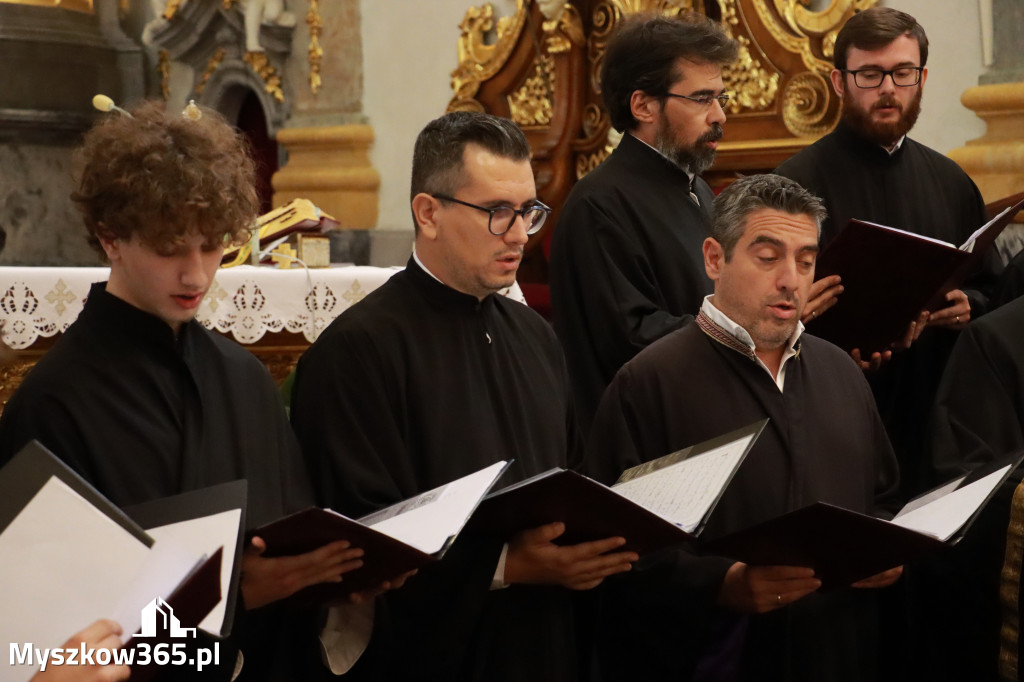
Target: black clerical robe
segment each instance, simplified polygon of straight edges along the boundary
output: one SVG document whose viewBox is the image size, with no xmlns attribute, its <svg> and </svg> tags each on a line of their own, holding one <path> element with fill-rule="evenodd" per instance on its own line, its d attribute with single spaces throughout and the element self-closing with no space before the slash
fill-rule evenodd
<svg viewBox="0 0 1024 682">
<path fill-rule="evenodd" d="M 492 294 L 481 301 L 443 285 L 410 259 L 407 268 L 337 318 L 308 350 L 298 364 L 292 400 L 292 423 L 312 470 L 320 502 L 355 517 L 438 486 L 504 459 L 514 462 L 499 485 L 506 485 L 554 467 L 576 466 L 580 451 L 564 362 L 554 333 L 541 317 L 520 303 Z M 461 537 L 440 563 L 422 570 L 402 588 L 378 600 L 377 624 L 369 649 L 350 674 L 360 679 L 531 680 L 570 680 L 578 678 L 574 625 L 569 592 L 560 588 L 515 585 L 495 592 L 489 589 L 505 538 Z"/>
<path fill-rule="evenodd" d="M 823 200 L 829 214 L 822 226 L 821 245 L 823 249 L 851 218 L 874 222 L 960 245 L 986 220 L 984 202 L 974 182 L 949 158 L 907 137 L 893 154 L 866 140 L 842 123 L 833 131 L 779 166 L 775 172 L 794 180 Z M 900 464 L 902 497 L 910 498 L 932 485 L 927 468 L 927 457 L 923 449 L 924 427 L 945 362 L 956 338 L 956 332 L 934 327 L 927 329 L 909 351 L 897 353 L 883 369 L 868 376 L 880 411 Z M 998 260 L 993 251 L 981 270 L 962 287 L 970 300 L 973 318 L 985 313 L 997 281 Z"/>
<path fill-rule="evenodd" d="M 183 325 L 177 339 L 168 324 L 106 292 L 104 283 L 93 284 L 83 312 L 25 379 L 0 416 L 0 465 L 7 462 L 32 438 L 40 441 L 117 505 L 128 506 L 245 477 L 248 481 L 247 521 L 251 528 L 312 503 L 312 496 L 301 458 L 271 376 L 257 359 L 235 343 L 209 332 L 194 320 Z M 222 645 L 222 679 L 230 679 L 235 657 L 231 644 L 240 645 L 247 660 L 240 680 L 278 679 L 294 674 L 311 676 L 327 670 L 320 664 L 314 615 L 294 612 L 286 605 L 272 605 L 247 614 L 239 610 L 231 641 Z"/>
<path fill-rule="evenodd" d="M 1024 294 L 1024 249 L 1013 257 L 1006 266 L 1001 276 L 997 293 L 992 308 L 997 307 L 1010 302 Z"/>
<path fill-rule="evenodd" d="M 610 157 L 576 184 L 565 201 L 552 241 L 549 273 L 554 324 L 566 356 L 582 428 L 588 429 L 604 390 L 620 367 L 648 344 L 683 325 L 698 312 L 702 300 L 713 288 L 704 270 L 702 245 L 709 232 L 714 195 L 702 179 L 696 178 L 692 187 L 700 205 L 691 198 L 689 175 L 653 149 L 627 133 Z"/>
<path fill-rule="evenodd" d="M 731 336 L 701 313 L 697 320 L 657 342 L 624 366 L 610 385 L 596 417 L 589 442 L 588 459 L 596 476 L 610 482 L 624 469 L 768 417 L 770 421 L 724 493 L 702 534 L 706 538 L 719 537 L 821 500 L 862 513 L 874 513 L 891 500 L 898 479 L 893 454 L 862 373 L 840 349 L 817 338 L 802 334 L 799 351 L 787 364 L 783 392 L 750 351 L 740 352 Z M 777 611 L 748 618 L 710 607 L 710 614 L 676 613 L 676 627 L 635 638 L 649 650 L 630 652 L 637 659 L 673 656 L 673 643 L 688 637 L 686 618 L 710 619 L 717 631 L 700 664 L 710 679 L 786 680 L 876 680 L 876 606 L 872 592 L 844 589 L 825 594 L 815 594 Z M 670 586 L 687 578 L 694 583 L 702 576 L 713 603 L 730 562 L 721 558 L 679 559 L 679 570 L 658 569 Z M 607 601 L 610 612 L 638 611 L 636 590 L 623 587 Z M 662 627 L 673 622 L 661 613 L 664 604 L 649 598 L 646 607 Z M 729 672 L 730 645 L 740 649 L 738 671 Z M 621 627 L 612 616 L 605 618 L 602 635 L 611 639 L 609 627 Z M 623 576 L 619 584 L 641 579 L 643 571 Z M 677 670 L 685 674 L 695 661 L 679 661 Z M 656 591 L 641 585 L 639 596 Z"/>
<path fill-rule="evenodd" d="M 1014 492 L 1023 477 L 1019 469 L 1010 475 L 955 549 L 926 561 L 916 570 L 914 583 L 919 623 L 916 657 L 927 665 L 922 675 L 935 680 L 996 680 L 1000 654 L 1000 631 L 1006 622 L 1019 622 L 1022 610 L 1019 602 L 1006 601 L 1004 564 L 1021 566 L 1020 552 L 1006 554 L 1008 538 L 1013 535 L 1021 542 L 1021 526 L 1011 522 L 1011 514 L 1021 515 L 1021 502 L 1011 511 Z M 941 382 L 931 419 L 931 452 L 937 480 L 944 481 L 1003 455 L 1024 449 L 1024 298 L 1018 298 L 971 324 L 958 339 Z M 1020 661 L 1020 639 L 1009 652 Z"/>
</svg>

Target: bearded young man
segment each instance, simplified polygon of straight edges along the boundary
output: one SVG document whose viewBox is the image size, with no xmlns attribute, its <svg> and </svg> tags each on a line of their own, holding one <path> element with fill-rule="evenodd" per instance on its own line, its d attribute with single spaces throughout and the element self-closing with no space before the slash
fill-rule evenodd
<svg viewBox="0 0 1024 682">
<path fill-rule="evenodd" d="M 713 194 L 699 175 L 711 166 L 722 131 L 728 97 L 724 92 L 721 67 L 736 60 L 737 46 L 717 24 L 701 17 L 678 19 L 637 14 L 623 21 L 608 45 L 602 73 L 602 95 L 614 127 L 625 135 L 609 158 L 575 185 L 564 205 L 552 243 L 550 276 L 554 323 L 567 359 L 581 425 L 587 429 L 605 388 L 620 367 L 650 343 L 692 320 L 712 286 L 703 269 L 701 245 L 709 232 Z"/>
<path fill-rule="evenodd" d="M 842 119 L 835 130 L 778 167 L 776 173 L 793 179 L 823 200 L 829 214 L 822 227 L 822 248 L 853 218 L 883 224 L 956 244 L 962 243 L 986 219 L 983 199 L 973 182 L 952 160 L 906 136 L 920 114 L 922 93 L 927 77 L 928 38 L 914 17 L 891 8 L 877 7 L 855 14 L 842 28 L 836 40 L 831 84 L 842 99 Z M 929 487 L 922 447 L 923 428 L 945 362 L 959 329 L 986 310 L 995 276 L 990 265 L 969 280 L 964 289 L 949 292 L 946 307 L 918 318 L 917 324 L 926 326 L 910 350 L 894 354 L 891 362 L 869 378 L 901 467 L 901 491 L 906 498 Z M 825 312 L 842 292 L 838 276 L 816 282 L 803 317 L 805 323 Z"/>
</svg>

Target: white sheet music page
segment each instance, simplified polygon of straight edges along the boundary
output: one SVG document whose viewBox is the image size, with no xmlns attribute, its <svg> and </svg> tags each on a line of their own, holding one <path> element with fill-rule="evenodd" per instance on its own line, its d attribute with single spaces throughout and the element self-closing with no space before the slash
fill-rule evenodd
<svg viewBox="0 0 1024 682">
<path fill-rule="evenodd" d="M 0 536 L 0 628 L 0 636 L 5 646 L 30 644 L 41 649 L 61 646 L 68 638 L 99 618 L 112 618 L 125 586 L 135 581 L 150 552 L 148 547 L 96 508 L 57 477 L 51 477 Z M 26 665 L 10 665 L 9 659 L 1 668 L 0 679 L 15 682 L 27 681 L 39 668 Z M 145 603 L 136 605 L 136 619 L 141 608 Z M 121 623 L 126 630 L 131 623 Z"/>
<path fill-rule="evenodd" d="M 479 502 L 503 471 L 507 463 L 501 461 L 477 472 L 358 520 L 364 524 L 429 554 L 437 553 L 444 547 L 450 537 L 459 532 Z"/>
<path fill-rule="evenodd" d="M 895 524 L 946 541 L 963 526 L 1000 482 L 1011 465 L 1007 466 L 927 504 L 907 512 L 902 511 L 891 521 Z"/>
<path fill-rule="evenodd" d="M 611 488 L 617 493 L 657 514 L 688 532 L 693 532 L 700 524 L 726 484 L 753 437 L 748 436 L 631 480 L 616 484 Z"/>
<path fill-rule="evenodd" d="M 209 633 L 220 636 L 223 625 L 238 536 L 241 509 L 232 509 L 220 513 L 149 529 L 145 531 L 154 538 L 159 546 L 162 542 L 172 542 L 187 550 L 191 558 L 195 561 L 198 557 L 211 556 L 220 548 L 224 548 L 223 560 L 221 566 L 221 600 L 206 618 L 200 623 L 199 627 Z"/>
</svg>

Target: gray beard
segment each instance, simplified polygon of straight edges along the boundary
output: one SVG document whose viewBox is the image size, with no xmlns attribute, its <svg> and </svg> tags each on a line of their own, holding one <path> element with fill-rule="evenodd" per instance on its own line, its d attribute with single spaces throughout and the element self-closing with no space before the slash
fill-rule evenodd
<svg viewBox="0 0 1024 682">
<path fill-rule="evenodd" d="M 712 130 L 699 137 L 693 146 L 678 145 L 672 140 L 668 130 L 664 127 L 657 132 L 655 139 L 655 148 L 664 156 L 682 169 L 694 175 L 700 175 L 714 164 L 716 150 L 705 145 L 709 141 L 716 141 L 722 138 L 722 130 L 721 125 L 716 123 L 712 125 Z"/>
</svg>

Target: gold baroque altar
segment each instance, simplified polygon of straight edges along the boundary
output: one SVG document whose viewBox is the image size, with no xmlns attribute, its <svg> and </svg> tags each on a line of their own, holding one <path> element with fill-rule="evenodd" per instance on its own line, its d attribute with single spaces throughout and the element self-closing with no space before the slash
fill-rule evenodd
<svg viewBox="0 0 1024 682">
<path fill-rule="evenodd" d="M 812 11 L 800 0 L 517 0 L 515 14 L 497 19 L 492 4 L 469 8 L 461 24 L 458 45 L 459 64 L 451 76 L 453 95 L 447 109 L 485 111 L 513 119 L 524 129 L 531 144 L 539 196 L 556 210 L 539 237 L 531 240 L 521 277 L 527 281 L 546 282 L 546 264 L 538 248 L 557 226 L 557 213 L 573 184 L 610 154 L 618 139 L 601 101 L 599 77 L 609 35 L 623 16 L 639 12 L 657 12 L 670 16 L 692 11 L 719 21 L 741 46 L 739 63 L 724 69 L 725 86 L 734 95 L 727 108 L 729 123 L 713 170 L 704 175 L 714 188 L 726 185 L 739 173 L 767 171 L 835 127 L 841 106 L 828 81 L 837 31 L 854 12 L 875 5 L 878 0 L 833 0 L 824 11 Z"/>
</svg>

